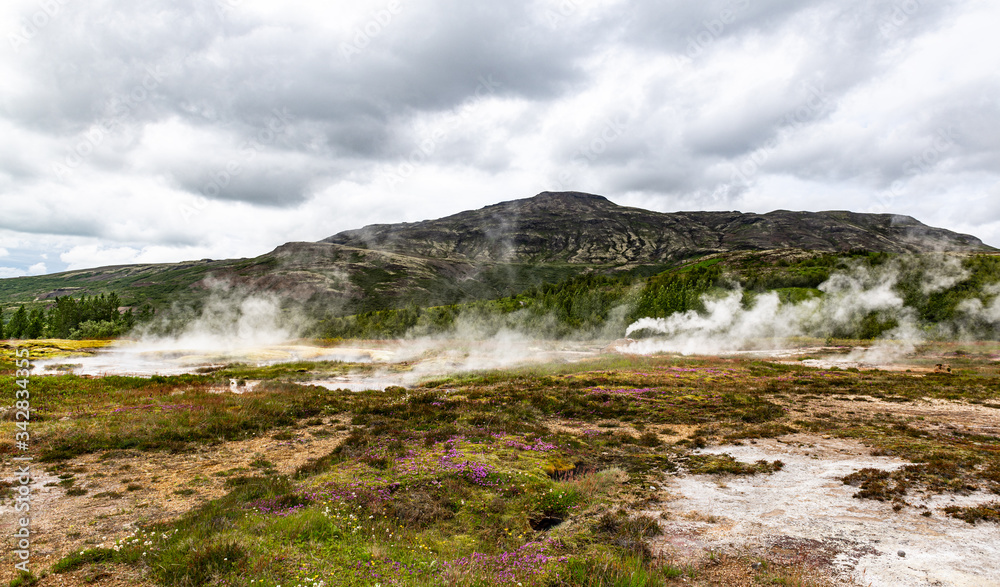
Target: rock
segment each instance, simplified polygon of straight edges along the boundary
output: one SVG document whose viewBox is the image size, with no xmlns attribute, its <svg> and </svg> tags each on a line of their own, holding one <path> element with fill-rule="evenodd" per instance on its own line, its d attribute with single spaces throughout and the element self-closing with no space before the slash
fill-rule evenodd
<svg viewBox="0 0 1000 587">
<path fill-rule="evenodd" d="M 905 558 L 906 555 L 904 551 L 901 550 L 897 553 L 899 557 L 904 558 Z"/>
<path fill-rule="evenodd" d="M 756 562 L 751 564 L 752 569 L 756 571 L 761 569 L 762 565 L 760 562 Z"/>
</svg>

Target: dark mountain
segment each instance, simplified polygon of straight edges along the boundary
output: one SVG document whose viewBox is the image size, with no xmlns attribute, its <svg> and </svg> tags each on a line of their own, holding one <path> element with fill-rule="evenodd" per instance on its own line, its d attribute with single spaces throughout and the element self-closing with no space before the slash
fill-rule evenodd
<svg viewBox="0 0 1000 587">
<path fill-rule="evenodd" d="M 318 243 L 287 243 L 269 253 L 253 259 L 119 266 L 0 280 L 0 305 L 22 302 L 50 303 L 53 297 L 116 291 L 129 306 L 150 303 L 163 308 L 175 302 L 197 301 L 209 292 L 210 277 L 224 279 L 256 290 L 271 291 L 287 299 L 322 307 L 329 313 L 350 313 L 411 305 L 432 305 L 509 296 L 541 282 L 555 282 L 590 271 L 607 272 L 627 269 L 650 275 L 693 257 L 732 251 L 791 249 L 834 252 L 862 249 L 894 253 L 943 251 L 974 252 L 992 251 L 977 238 L 927 226 L 908 216 L 843 212 L 799 212 L 779 211 L 763 214 L 732 212 L 690 212 L 662 213 L 616 205 L 602 196 L 572 192 L 544 193 L 531 198 L 506 202 L 436 220 L 388 225 L 376 225 L 340 233 Z"/>
<path fill-rule="evenodd" d="M 699 255 L 731 251 L 791 248 L 832 252 L 862 249 L 883 252 L 978 251 L 991 250 L 977 238 L 927 226 L 908 216 L 831 211 L 818 213 L 779 211 L 763 214 L 732 212 L 687 212 L 663 213 L 619 206 L 601 196 L 572 192 L 546 192 L 529 199 L 506 202 L 440 219 L 413 223 L 374 225 L 340 233 L 322 241 L 333 244 L 431 258 L 458 260 L 473 263 L 560 263 L 602 265 L 660 264 Z"/>
</svg>

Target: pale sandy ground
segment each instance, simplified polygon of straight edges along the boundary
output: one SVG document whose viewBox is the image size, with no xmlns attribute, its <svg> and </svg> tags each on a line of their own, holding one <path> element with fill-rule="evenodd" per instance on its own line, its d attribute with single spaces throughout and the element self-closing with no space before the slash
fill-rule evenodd
<svg viewBox="0 0 1000 587">
<path fill-rule="evenodd" d="M 259 366 L 298 361 L 337 361 L 353 363 L 370 363 L 388 360 L 393 353 L 381 349 L 331 348 L 300 344 L 291 344 L 251 347 L 221 351 L 199 348 L 187 348 L 182 345 L 169 346 L 165 343 L 147 344 L 120 342 L 92 355 L 67 358 L 39 360 L 33 362 L 34 374 L 47 374 L 66 372 L 87 376 L 120 375 L 146 376 L 155 375 L 177 375 L 197 372 L 205 367 L 220 367 L 232 363 L 245 363 Z"/>
<path fill-rule="evenodd" d="M 35 477 L 32 486 L 32 569 L 38 572 L 46 569 L 72 551 L 112 545 L 116 540 L 130 536 L 140 525 L 173 519 L 201 504 L 226 494 L 225 478 L 216 474 L 235 470 L 234 475 L 255 475 L 251 462 L 259 458 L 270 460 L 281 474 L 291 474 L 308 461 L 327 455 L 347 436 L 347 430 L 328 436 L 313 436 L 313 432 L 330 427 L 326 425 L 295 430 L 296 438 L 287 441 L 264 437 L 203 447 L 192 453 L 177 454 L 128 452 L 119 457 L 104 459 L 95 454 L 81 456 L 61 465 L 59 471 L 73 471 L 77 479 L 74 487 L 87 488 L 87 495 L 67 496 L 65 488 L 56 485 L 58 478 L 38 463 L 32 467 Z M 138 570 L 120 565 L 108 576 L 90 582 L 84 572 L 48 576 L 38 584 L 43 587 L 52 585 L 71 586 L 88 584 L 109 585 L 152 585 L 140 580 Z M 5 585 L 14 577 L 14 561 L 9 549 L 0 554 L 0 584 Z M 6 526 L 13 526 L 13 501 L 8 500 L 0 505 L 0 520 Z M 97 497 L 103 492 L 117 492 L 121 497 Z M 183 490 L 195 490 L 190 496 L 175 493 Z M 140 490 L 128 491 L 129 484 L 141 486 Z M 8 462 L 4 471 L 14 470 Z"/>
<path fill-rule="evenodd" d="M 372 365 L 376 368 L 308 382 L 333 389 L 381 390 L 391 386 L 413 386 L 423 380 L 464 372 L 495 369 L 530 364 L 574 362 L 599 356 L 601 345 L 596 343 L 537 341 L 516 337 L 509 339 L 499 337 L 483 341 L 456 341 L 431 339 L 385 342 L 378 348 L 321 347 L 304 344 L 269 345 L 218 351 L 162 341 L 157 343 L 117 343 L 97 353 L 67 358 L 39 360 L 33 363 L 34 374 L 71 373 L 84 376 L 125 375 L 138 376 L 190 374 L 235 363 L 263 366 L 300 361 L 328 361 Z"/>
<path fill-rule="evenodd" d="M 852 498 L 857 488 L 843 484 L 838 478 L 867 467 L 891 470 L 907 463 L 898 459 L 868 456 L 866 447 L 851 441 L 797 435 L 796 442 L 784 443 L 777 440 L 760 440 L 751 445 L 715 447 L 698 452 L 718 454 L 726 452 L 742 462 L 780 459 L 786 467 L 771 475 L 720 479 L 716 476 L 692 475 L 666 478 L 665 489 L 672 495 L 666 509 L 678 515 L 664 523 L 667 536 L 656 541 L 655 548 L 669 557 L 680 558 L 710 549 L 827 566 L 839 581 L 874 587 L 923 586 L 986 587 L 1000 584 L 1000 527 L 994 524 L 972 525 L 946 516 L 940 509 L 952 505 L 971 505 L 995 500 L 998 496 L 980 493 L 968 496 L 907 496 L 913 506 L 894 513 L 891 504 Z M 922 505 L 930 509 L 932 517 L 922 517 Z"/>
</svg>

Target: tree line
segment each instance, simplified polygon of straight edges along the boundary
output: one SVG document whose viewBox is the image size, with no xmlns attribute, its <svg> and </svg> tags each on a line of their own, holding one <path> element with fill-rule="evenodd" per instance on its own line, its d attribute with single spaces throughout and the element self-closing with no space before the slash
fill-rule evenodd
<svg viewBox="0 0 1000 587">
<path fill-rule="evenodd" d="M 941 273 L 943 260 L 938 256 L 904 256 L 881 253 L 853 252 L 849 254 L 826 254 L 788 261 L 773 262 L 750 255 L 739 260 L 709 259 L 649 277 L 634 273 L 604 274 L 592 273 L 527 289 L 518 294 L 497 299 L 430 307 L 413 306 L 341 315 L 312 312 L 315 321 L 309 335 L 329 338 L 372 339 L 465 332 L 473 336 L 490 336 L 504 329 L 528 332 L 541 337 L 617 337 L 635 320 L 646 317 L 661 318 L 678 312 L 705 311 L 704 296 L 723 295 L 737 286 L 744 291 L 744 306 L 751 306 L 756 295 L 775 290 L 787 304 L 824 294 L 816 288 L 834 272 L 860 267 L 893 270 L 898 276 L 893 288 L 923 325 L 950 324 L 960 327 L 966 335 L 987 338 L 1000 334 L 995 321 L 971 317 L 963 309 L 973 297 L 989 304 L 1000 292 L 1000 256 L 980 255 L 963 258 L 959 264 L 964 272 L 946 286 L 931 290 L 926 285 Z M 131 308 L 120 313 L 121 299 L 113 293 L 105 295 L 57 298 L 46 308 L 21 305 L 5 325 L 0 309 L 0 338 L 112 338 L 126 334 L 137 324 L 152 320 L 153 310 L 147 305 L 134 316 Z M 874 339 L 898 326 L 895 317 L 874 311 L 858 324 L 836 333 L 836 337 Z M 177 328 L 197 316 L 197 309 L 179 315 L 176 308 L 166 314 L 176 318 Z"/>
<path fill-rule="evenodd" d="M 546 337 L 586 336 L 594 334 L 614 336 L 640 317 L 664 318 L 678 312 L 705 311 L 704 296 L 723 295 L 737 286 L 744 291 L 744 307 L 751 307 L 757 295 L 775 290 L 786 304 L 824 295 L 816 288 L 838 270 L 847 271 L 856 266 L 898 273 L 894 289 L 923 325 L 948 324 L 962 328 L 966 335 L 990 339 L 1000 333 L 996 323 L 970 318 L 962 312 L 963 303 L 975 297 L 990 300 L 1000 292 L 990 293 L 1000 281 L 1000 256 L 979 255 L 963 259 L 960 266 L 967 272 L 947 286 L 931 291 L 927 287 L 941 271 L 942 258 L 935 256 L 909 256 L 853 251 L 849 254 L 826 254 L 795 261 L 774 263 L 752 258 L 733 265 L 713 259 L 646 278 L 630 274 L 611 275 L 587 274 L 558 283 L 534 287 L 517 295 L 494 300 L 425 308 L 415 307 L 367 312 L 349 316 L 328 317 L 317 324 L 314 334 L 327 337 L 372 339 L 430 335 L 465 330 L 488 336 L 507 328 Z M 875 339 L 899 326 L 895 317 L 873 310 L 856 324 L 837 329 L 835 337 Z"/>
<path fill-rule="evenodd" d="M 2 307 L 0 310 L 0 339 L 35 339 L 42 338 L 93 339 L 112 338 L 124 335 L 133 328 L 137 320 L 152 312 L 151 308 L 145 307 L 138 318 L 130 308 L 120 312 L 122 301 L 116 293 L 83 296 L 78 299 L 69 296 L 56 298 L 48 308 L 37 306 L 29 310 L 25 304 L 21 304 L 5 324 Z"/>
</svg>

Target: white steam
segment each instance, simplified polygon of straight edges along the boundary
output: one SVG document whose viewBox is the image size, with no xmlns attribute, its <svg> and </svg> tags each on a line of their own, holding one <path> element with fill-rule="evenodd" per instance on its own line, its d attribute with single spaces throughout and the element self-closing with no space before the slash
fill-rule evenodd
<svg viewBox="0 0 1000 587">
<path fill-rule="evenodd" d="M 369 348 L 327 348 L 291 342 L 306 331 L 307 321 L 300 313 L 283 308 L 277 296 L 251 292 L 222 281 L 205 282 L 211 292 L 197 313 L 174 307 L 175 321 L 157 320 L 133 335 L 135 340 L 80 360 L 79 374 L 129 373 L 143 375 L 188 373 L 236 362 L 260 365 L 291 361 L 336 361 L 377 364 L 314 384 L 351 389 L 382 389 L 390 385 L 410 386 L 424 380 L 461 372 L 492 370 L 533 363 L 572 362 L 599 355 L 606 341 L 620 336 L 630 309 L 627 301 L 610 311 L 603 325 L 568 334 L 554 312 L 543 313 L 527 308 L 501 315 L 487 311 L 462 313 L 445 333 L 434 334 L 431 325 L 419 325 L 400 341 L 379 343 Z M 873 268 L 859 266 L 835 273 L 818 288 L 822 294 L 785 304 L 776 291 L 750 296 L 739 290 L 703 297 L 705 312 L 679 312 L 665 318 L 643 318 L 626 327 L 627 336 L 641 331 L 660 335 L 618 347 L 622 352 L 642 354 L 667 353 L 715 355 L 747 350 L 787 348 L 789 339 L 797 337 L 824 338 L 857 331 L 874 312 L 880 322 L 896 325 L 871 346 L 839 358 L 849 362 L 885 364 L 913 351 L 925 337 L 982 331 L 982 325 L 1000 325 L 1000 283 L 985 288 L 979 297 L 961 302 L 954 324 L 924 324 L 899 293 L 901 282 L 910 291 L 928 295 L 948 289 L 970 277 L 958 258 L 900 261 Z"/>
<path fill-rule="evenodd" d="M 946 290 L 967 279 L 971 276 L 971 272 L 963 265 L 961 258 L 954 256 L 931 257 L 935 265 L 934 270 L 927 272 L 921 286 L 924 295 Z"/>
<path fill-rule="evenodd" d="M 704 315 L 692 310 L 682 313 L 676 313 L 666 318 L 644 318 L 630 325 L 626 331 L 626 337 L 638 331 L 650 331 L 665 335 L 666 339 L 645 340 L 636 342 L 627 347 L 627 351 L 640 354 L 651 354 L 659 352 L 668 352 L 686 354 L 712 354 L 743 349 L 750 339 L 781 338 L 798 335 L 795 324 L 774 293 L 759 296 L 749 310 L 742 307 L 743 291 L 737 290 L 717 299 L 704 298 L 706 310 Z"/>
<path fill-rule="evenodd" d="M 141 345 L 152 348 L 173 348 L 220 352 L 280 344 L 298 337 L 304 328 L 305 321 L 298 313 L 282 310 L 279 298 L 271 294 L 250 293 L 225 281 L 211 280 L 205 283 L 212 290 L 197 316 L 187 321 L 181 332 L 168 335 L 158 334 L 157 330 L 163 330 L 163 323 L 155 323 L 137 333 Z"/>
<path fill-rule="evenodd" d="M 954 324 L 922 325 L 915 310 L 907 306 L 896 288 L 906 268 L 895 262 L 884 266 L 872 268 L 861 266 L 835 273 L 819 287 L 823 294 L 797 303 L 782 303 L 775 292 L 756 296 L 745 308 L 743 291 L 737 290 L 720 297 L 703 296 L 705 311 L 676 313 L 666 318 L 644 318 L 627 327 L 627 335 L 642 331 L 664 335 L 658 338 L 637 341 L 627 346 L 624 351 L 640 354 L 668 353 L 691 354 L 713 354 L 780 346 L 790 337 L 829 337 L 841 332 L 854 332 L 868 315 L 876 313 L 881 320 L 894 322 L 896 326 L 881 336 L 871 348 L 857 350 L 848 357 L 851 362 L 884 363 L 914 350 L 916 345 L 932 333 L 954 333 L 962 330 Z M 942 257 L 921 268 L 920 291 L 925 295 L 945 290 L 968 278 L 970 273 L 957 258 Z M 959 307 L 959 311 L 982 322 L 993 324 L 1000 322 L 1000 294 L 1000 287 L 992 287 L 985 292 L 993 298 L 987 304 L 978 299 L 968 300 Z"/>
<path fill-rule="evenodd" d="M 290 344 L 304 328 L 305 320 L 296 312 L 282 309 L 278 297 L 251 292 L 222 281 L 205 281 L 211 292 L 198 312 L 175 306 L 169 314 L 141 327 L 132 333 L 133 340 L 124 340 L 95 355 L 73 358 L 73 372 L 80 375 L 98 375 L 115 374 L 144 376 L 192 373 L 204 368 L 239 362 L 261 365 L 300 360 L 324 360 L 337 351 L 359 362 L 373 360 L 371 353 L 342 351 Z M 43 371 L 66 361 L 39 361 L 35 366 Z"/>
<path fill-rule="evenodd" d="M 601 343 L 548 339 L 524 331 L 507 328 L 497 330 L 494 322 L 473 317 L 459 316 L 453 328 L 446 333 L 408 338 L 400 342 L 392 359 L 397 362 L 413 362 L 413 369 L 406 374 L 406 384 L 413 384 L 420 380 L 455 373 L 492 370 L 533 363 L 570 362 L 597 355 L 602 347 Z M 552 327 L 556 321 L 554 316 L 536 317 L 536 325 L 542 332 Z"/>
<path fill-rule="evenodd" d="M 987 286 L 984 289 L 985 297 L 993 299 L 984 302 L 982 299 L 976 298 L 965 300 L 959 304 L 958 311 L 963 313 L 970 319 L 988 324 L 996 324 L 1000 323 L 1000 283 Z"/>
</svg>

